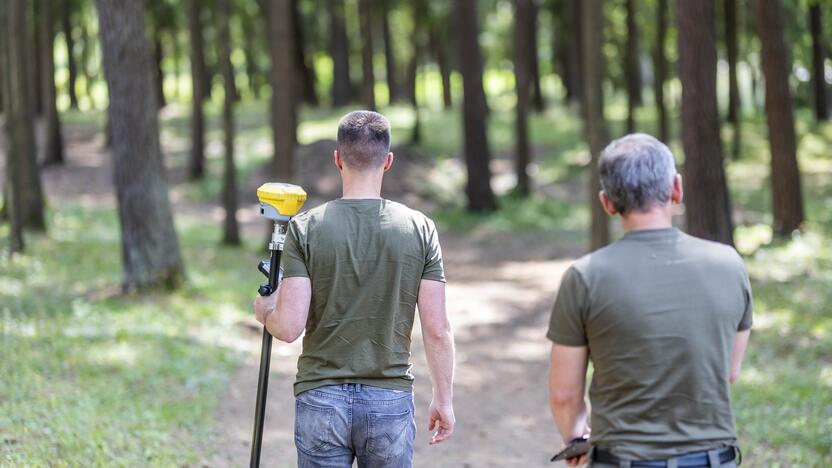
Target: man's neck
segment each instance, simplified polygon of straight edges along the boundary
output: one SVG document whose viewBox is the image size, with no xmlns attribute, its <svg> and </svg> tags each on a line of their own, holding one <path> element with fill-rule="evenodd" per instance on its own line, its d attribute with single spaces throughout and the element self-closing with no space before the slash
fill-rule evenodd
<svg viewBox="0 0 832 468">
<path fill-rule="evenodd" d="M 342 171 L 342 198 L 347 199 L 367 199 L 380 198 L 383 173 L 376 174 L 375 172 L 371 173 L 350 172 Z"/>
<path fill-rule="evenodd" d="M 632 212 L 622 216 L 622 225 L 625 232 L 641 230 L 664 229 L 672 228 L 672 214 L 671 207 L 669 204 L 665 206 L 656 207 L 644 212 Z"/>
</svg>

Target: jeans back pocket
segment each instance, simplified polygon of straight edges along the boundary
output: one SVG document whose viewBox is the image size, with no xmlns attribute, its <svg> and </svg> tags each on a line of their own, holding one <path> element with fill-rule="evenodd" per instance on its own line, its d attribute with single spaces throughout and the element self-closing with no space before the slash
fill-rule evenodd
<svg viewBox="0 0 832 468">
<path fill-rule="evenodd" d="M 329 449 L 331 445 L 332 417 L 335 409 L 330 407 L 324 407 L 312 405 L 296 399 L 295 440 L 298 449 L 302 451 L 310 454 L 323 451 Z"/>
<path fill-rule="evenodd" d="M 387 460 L 401 456 L 410 450 L 415 435 L 411 429 L 413 416 L 410 410 L 395 414 L 367 413 L 368 423 L 368 431 L 367 452 L 376 457 Z"/>
</svg>

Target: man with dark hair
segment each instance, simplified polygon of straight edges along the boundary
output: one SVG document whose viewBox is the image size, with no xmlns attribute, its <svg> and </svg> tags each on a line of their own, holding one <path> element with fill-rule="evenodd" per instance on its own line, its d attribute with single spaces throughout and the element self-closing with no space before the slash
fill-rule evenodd
<svg viewBox="0 0 832 468">
<path fill-rule="evenodd" d="M 599 162 L 602 189 L 599 199 L 608 215 L 620 214 L 625 234 L 621 240 L 577 260 L 564 275 L 550 321 L 548 337 L 553 342 L 549 385 L 551 410 L 565 444 L 590 432 L 584 394 L 588 360 L 592 360 L 594 369 L 589 394 L 591 406 L 591 453 L 568 461 L 570 467 L 589 462 L 594 467 L 735 467 L 736 433 L 728 386 L 738 378 L 752 323 L 752 300 L 748 277 L 739 254 L 729 246 L 691 237 L 672 227 L 672 204 L 681 203 L 683 194 L 681 178 L 676 172 L 673 155 L 665 145 L 647 134 L 631 134 L 613 142 L 604 150 Z"/>
<path fill-rule="evenodd" d="M 338 146 L 333 158 L 342 178 L 343 196 L 297 216 L 289 224 L 282 261 L 283 279 L 276 294 L 255 298 L 255 314 L 275 338 L 291 343 L 305 331 L 294 391 L 296 398 L 295 437 L 299 467 L 350 467 L 356 458 L 360 467 L 411 467 L 415 427 L 410 356 L 411 333 L 417 303 L 425 349 L 433 386 L 433 398 L 429 408 L 428 430 L 434 431 L 430 444 L 440 443 L 452 434 L 455 422 L 452 401 L 454 344 L 445 308 L 445 281 L 441 251 L 434 222 L 419 212 L 380 197 L 383 176 L 392 166 L 389 122 L 379 113 L 355 110 L 342 118 L 338 128 Z"/>
</svg>

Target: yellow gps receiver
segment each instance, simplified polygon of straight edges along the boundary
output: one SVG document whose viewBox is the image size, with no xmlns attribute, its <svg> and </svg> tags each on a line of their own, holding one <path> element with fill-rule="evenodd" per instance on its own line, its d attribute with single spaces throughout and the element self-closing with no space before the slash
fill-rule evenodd
<svg viewBox="0 0 832 468">
<path fill-rule="evenodd" d="M 260 204 L 260 214 L 265 217 L 276 222 L 288 222 L 290 218 L 296 215 L 308 197 L 306 193 L 300 186 L 284 183 L 266 183 L 257 188 L 257 194 Z"/>
</svg>

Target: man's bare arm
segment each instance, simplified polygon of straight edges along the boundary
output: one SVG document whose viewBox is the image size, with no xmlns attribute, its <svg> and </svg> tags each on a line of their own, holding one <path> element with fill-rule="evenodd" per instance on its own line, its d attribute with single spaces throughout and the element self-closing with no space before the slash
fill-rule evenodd
<svg viewBox="0 0 832 468">
<path fill-rule="evenodd" d="M 733 348 L 731 362 L 731 368 L 729 378 L 730 383 L 734 383 L 739 377 L 744 356 L 746 350 L 750 339 L 750 329 L 737 332 L 734 343 Z"/>
<path fill-rule="evenodd" d="M 306 325 L 311 301 L 311 282 L 309 278 L 303 277 L 290 277 L 282 280 L 276 292 L 269 296 L 258 296 L 254 301 L 255 315 L 257 320 L 264 324 L 269 332 L 276 338 L 285 342 L 293 342 L 301 335 Z"/>
<path fill-rule="evenodd" d="M 588 432 L 587 411 L 584 395 L 586 374 L 588 361 L 588 351 L 586 347 L 577 347 L 560 345 L 555 343 L 552 348 L 549 378 L 549 398 L 551 411 L 565 445 Z"/>
<path fill-rule="evenodd" d="M 421 280 L 418 296 L 418 306 L 424 345 L 433 387 L 433 399 L 430 405 L 428 431 L 435 431 L 430 444 L 438 443 L 448 438 L 453 432 L 455 421 L 453 410 L 454 341 L 445 306 L 445 283 L 431 280 Z"/>
</svg>

